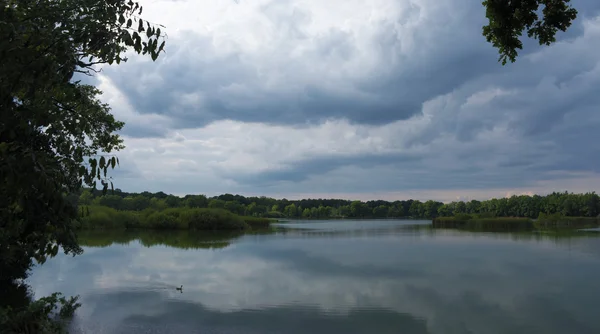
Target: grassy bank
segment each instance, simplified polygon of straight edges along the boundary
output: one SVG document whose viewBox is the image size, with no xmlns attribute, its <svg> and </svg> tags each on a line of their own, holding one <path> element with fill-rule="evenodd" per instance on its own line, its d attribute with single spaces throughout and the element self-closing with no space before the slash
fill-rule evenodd
<svg viewBox="0 0 600 334">
<path fill-rule="evenodd" d="M 87 206 L 81 208 L 79 223 L 77 227 L 84 230 L 93 229 L 150 229 L 173 230 L 241 230 L 253 228 L 267 228 L 272 220 L 266 218 L 244 217 L 235 214 L 223 209 L 201 208 L 172 208 L 159 211 L 150 209 L 139 211 L 122 211 L 103 206 Z"/>
<path fill-rule="evenodd" d="M 433 219 L 432 224 L 433 228 L 455 228 L 479 230 L 522 230 L 545 229 L 575 229 L 596 227 L 600 226 L 600 219 L 588 217 L 569 217 L 558 214 L 548 215 L 541 213 L 536 221 L 528 218 L 510 217 L 483 217 L 475 215 L 462 214 L 451 217 L 440 217 Z"/>
</svg>

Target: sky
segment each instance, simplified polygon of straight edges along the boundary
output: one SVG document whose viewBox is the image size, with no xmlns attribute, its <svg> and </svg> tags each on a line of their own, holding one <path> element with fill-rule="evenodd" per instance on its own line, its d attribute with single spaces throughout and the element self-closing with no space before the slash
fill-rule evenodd
<svg viewBox="0 0 600 334">
<path fill-rule="evenodd" d="M 544 194 L 554 191 L 588 192 L 600 190 L 600 14 L 599 0 L 571 0 L 580 15 L 566 33 L 559 33 L 557 43 L 542 47 L 527 39 L 516 63 L 499 64 L 497 50 L 480 33 L 487 20 L 480 0 L 142 0 L 144 18 L 163 25 L 168 36 L 165 51 L 154 63 L 148 56 L 130 55 L 128 62 L 103 68 L 103 72 L 94 79 L 116 118 L 127 123 L 120 133 L 127 148 L 117 153 L 121 164 L 112 174 L 116 187 L 128 192 L 161 191 L 177 195 L 194 194 L 216 195 L 230 193 L 292 199 L 311 198 L 454 200 L 483 199 L 520 194 Z"/>
</svg>

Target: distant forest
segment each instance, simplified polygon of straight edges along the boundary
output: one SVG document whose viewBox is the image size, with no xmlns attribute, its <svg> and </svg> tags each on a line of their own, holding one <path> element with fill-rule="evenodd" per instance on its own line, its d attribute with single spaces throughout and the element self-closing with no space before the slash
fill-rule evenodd
<svg viewBox="0 0 600 334">
<path fill-rule="evenodd" d="M 453 216 L 459 214 L 477 214 L 494 217 L 520 217 L 537 218 L 540 213 L 570 216 L 597 217 L 600 213 L 600 197 L 594 192 L 582 194 L 563 192 L 557 192 L 544 196 L 535 195 L 531 196 L 523 195 L 479 201 L 475 200 L 446 203 L 431 200 L 423 202 L 416 200 L 403 200 L 393 201 L 375 200 L 363 202 L 339 199 L 307 199 L 297 200 L 277 199 L 266 197 L 247 197 L 239 195 L 225 194 L 212 197 L 201 195 L 188 195 L 180 197 L 160 192 L 127 193 L 117 189 L 104 195 L 100 190 L 85 189 L 80 195 L 72 198 L 79 205 L 96 205 L 109 207 L 118 210 L 136 211 L 151 210 L 161 210 L 180 207 L 221 208 L 243 216 L 282 218 L 326 219 L 335 218 L 430 218 Z"/>
</svg>

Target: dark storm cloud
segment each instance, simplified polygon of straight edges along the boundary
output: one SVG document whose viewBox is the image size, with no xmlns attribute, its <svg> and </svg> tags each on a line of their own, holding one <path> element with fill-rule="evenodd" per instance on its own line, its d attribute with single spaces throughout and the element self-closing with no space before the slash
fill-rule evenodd
<svg viewBox="0 0 600 334">
<path fill-rule="evenodd" d="M 381 61 L 372 75 L 356 79 L 339 79 L 316 83 L 303 81 L 301 70 L 312 61 L 324 61 L 333 54 L 342 62 L 352 58 L 357 49 L 355 37 L 338 29 L 331 29 L 322 36 L 314 37 L 317 50 L 305 60 L 289 59 L 289 66 L 280 69 L 287 78 L 282 87 L 265 88 L 264 81 L 277 70 L 269 70 L 270 60 L 279 65 L 285 55 L 285 50 L 275 54 L 265 53 L 261 64 L 239 51 L 221 55 L 210 37 L 189 32 L 170 40 L 167 55 L 156 63 L 138 62 L 134 59 L 123 66 L 106 68 L 106 72 L 120 91 L 124 93 L 137 112 L 144 114 L 154 113 L 172 118 L 174 128 L 196 128 L 221 119 L 282 124 L 299 124 L 331 118 L 346 118 L 353 122 L 367 124 L 384 124 L 392 121 L 406 119 L 421 112 L 421 105 L 434 97 L 448 93 L 474 79 L 500 73 L 498 79 L 515 87 L 533 82 L 540 74 L 510 72 L 510 66 L 524 67 L 523 62 L 503 67 L 497 62 L 497 51 L 481 36 L 481 27 L 486 23 L 484 9 L 479 2 L 467 2 L 460 11 L 462 20 L 448 22 L 448 26 L 414 31 L 414 40 L 418 42 L 414 54 L 396 55 L 404 43 L 401 29 L 395 28 L 394 22 L 381 22 L 370 51 Z M 143 130 L 149 125 L 128 124 L 124 130 L 126 134 L 137 137 L 149 137 L 164 136 L 166 132 L 156 129 Z M 599 9 L 600 5 L 582 1 L 578 6 L 581 16 L 592 15 Z M 559 41 L 580 36 L 582 32 L 581 25 L 575 24 L 568 34 L 559 33 Z M 540 49 L 536 41 L 526 41 L 525 50 L 520 52 L 521 58 Z M 401 23 L 420 13 L 419 7 L 396 19 Z M 310 18 L 310 13 L 303 13 L 295 18 L 300 26 Z M 355 93 L 337 90 L 346 86 L 354 88 Z M 259 75 L 258 67 L 266 68 L 266 77 Z M 561 74 L 563 80 L 574 74 L 570 72 Z M 468 140 L 469 129 L 462 132 Z M 197 96 L 187 102 L 186 96 Z M 306 36 L 295 37 L 303 41 Z"/>
<path fill-rule="evenodd" d="M 106 71 L 116 85 L 128 98 L 137 112 L 167 115 L 174 120 L 174 126 L 180 128 L 199 127 L 216 120 L 225 119 L 271 123 L 302 123 L 336 117 L 346 118 L 354 122 L 369 124 L 381 124 L 403 119 L 419 113 L 422 103 L 436 96 L 450 92 L 473 78 L 503 70 L 497 62 L 496 52 L 481 34 L 481 26 L 486 23 L 482 4 L 468 2 L 461 11 L 462 19 L 447 22 L 448 26 L 414 31 L 412 38 L 417 42 L 413 54 L 397 54 L 405 44 L 402 28 L 395 28 L 395 22 L 381 22 L 371 47 L 359 51 L 372 53 L 380 61 L 373 74 L 358 78 L 343 78 L 329 79 L 325 73 L 322 82 L 305 82 L 301 72 L 313 62 L 322 62 L 333 56 L 340 62 L 331 62 L 334 71 L 358 51 L 355 36 L 337 29 L 331 29 L 322 35 L 313 38 L 317 49 L 305 59 L 290 59 L 287 66 L 279 69 L 286 73 L 277 73 L 277 68 L 269 69 L 270 64 L 282 64 L 287 51 L 263 54 L 265 59 L 248 58 L 244 53 L 231 53 L 221 56 L 210 37 L 189 32 L 169 42 L 168 52 L 164 59 L 155 63 L 133 61 L 116 69 L 109 67 Z M 265 88 L 264 81 L 273 74 L 284 75 L 289 79 L 282 83 L 283 87 Z M 419 14 L 420 8 L 416 7 L 396 20 L 401 23 Z M 185 103 L 183 95 L 199 95 L 199 100 Z M 259 74 L 258 67 L 266 69 L 266 77 Z M 350 86 L 355 92 L 338 90 Z M 535 50 L 535 45 L 522 53 L 526 54 Z"/>
</svg>

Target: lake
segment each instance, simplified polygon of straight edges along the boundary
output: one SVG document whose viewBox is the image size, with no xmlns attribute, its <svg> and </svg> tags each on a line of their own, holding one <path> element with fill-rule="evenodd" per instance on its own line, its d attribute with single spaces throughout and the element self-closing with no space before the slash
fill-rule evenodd
<svg viewBox="0 0 600 334">
<path fill-rule="evenodd" d="M 29 281 L 38 298 L 59 290 L 67 296 L 80 294 L 82 306 L 77 312 L 72 327 L 72 333 L 201 333 L 205 334 L 278 333 L 375 333 L 529 333 L 600 333 L 600 233 L 591 231 L 566 234 L 465 232 L 456 230 L 430 229 L 430 221 L 377 220 L 373 221 L 301 221 L 278 224 L 276 232 L 261 234 L 220 234 L 181 232 L 105 232 L 83 233 L 80 238 L 86 253 L 75 257 L 61 255 L 34 269 Z"/>
</svg>

